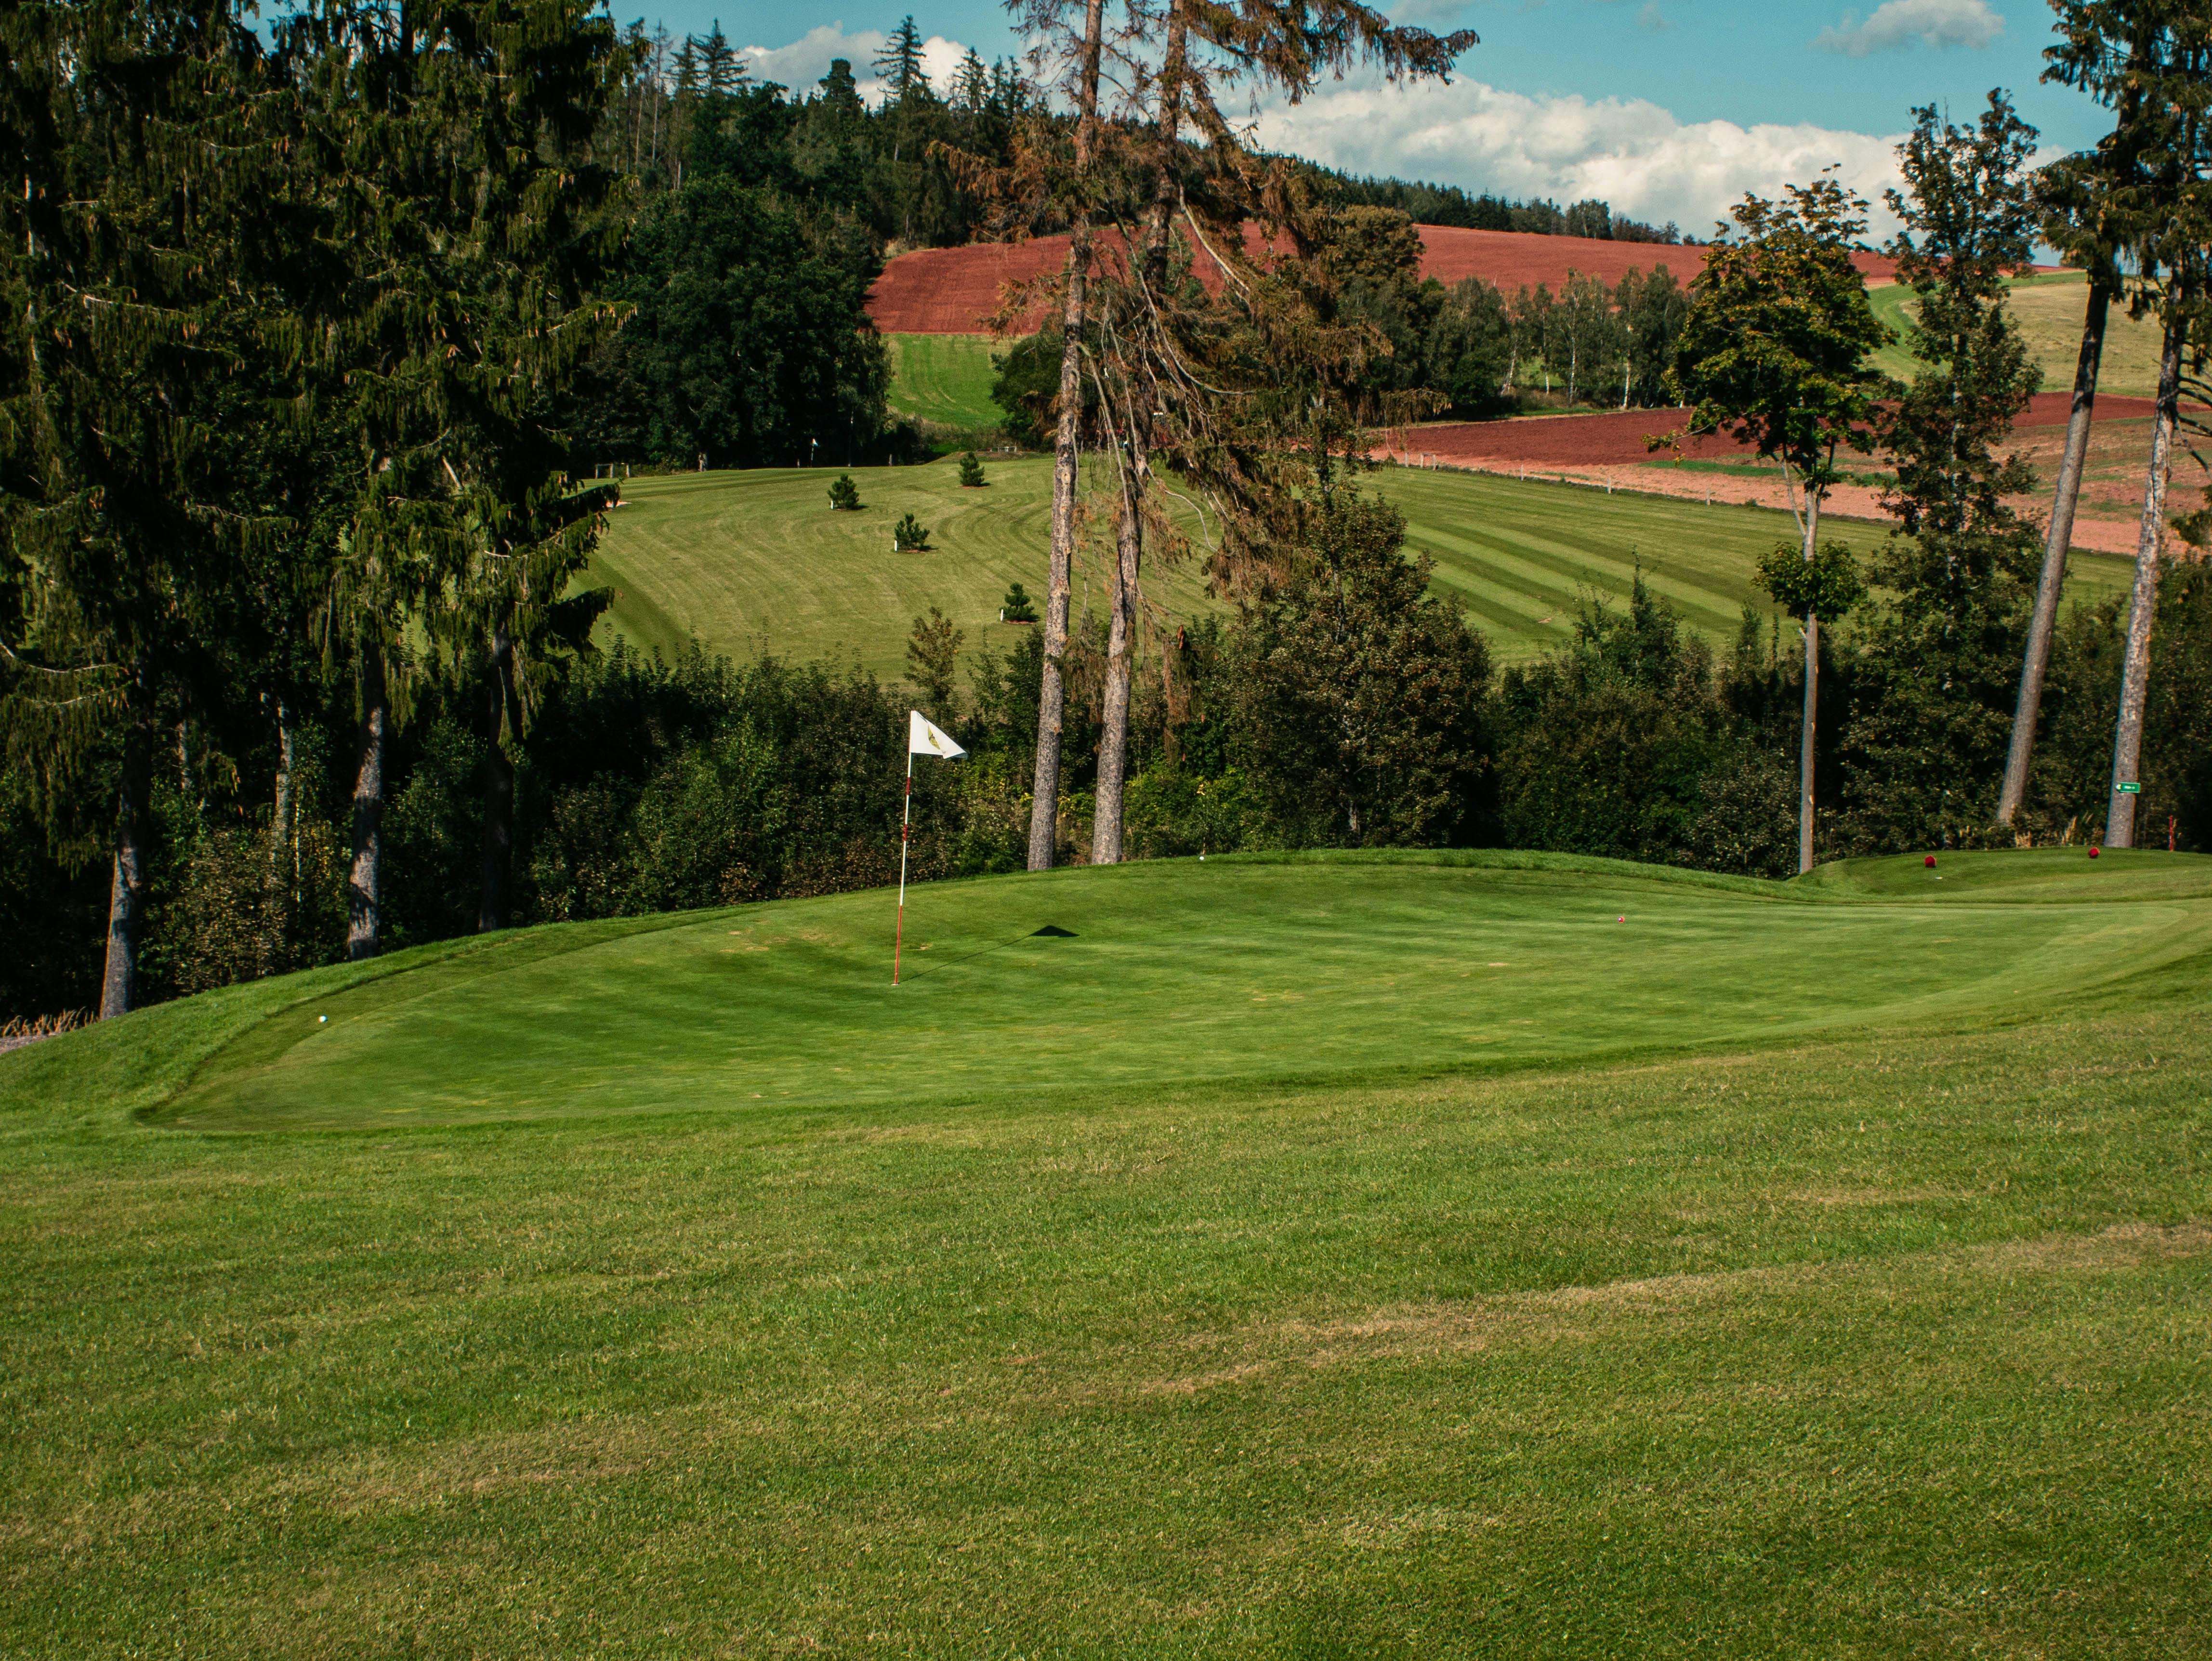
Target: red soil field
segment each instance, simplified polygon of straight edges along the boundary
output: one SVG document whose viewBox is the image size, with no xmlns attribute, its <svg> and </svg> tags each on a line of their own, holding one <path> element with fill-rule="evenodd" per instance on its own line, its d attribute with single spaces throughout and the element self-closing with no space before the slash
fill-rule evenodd
<svg viewBox="0 0 2212 1661">
<path fill-rule="evenodd" d="M 1524 463 L 1537 467 L 1616 465 L 1671 458 L 1672 452 L 1650 452 L 1646 437 L 1679 429 L 1688 412 L 1677 409 L 1428 425 L 1389 433 L 1378 453 L 1435 456 L 1441 460 Z M 2014 424 L 2019 428 L 2063 427 L 2070 411 L 2070 392 L 2039 392 Z M 2100 422 L 2148 418 L 2155 413 L 2153 399 L 2107 396 L 2097 400 L 2096 412 Z M 1682 454 L 1695 459 L 1732 459 L 1742 452 L 1726 437 L 1709 436 L 1686 441 Z"/>
<path fill-rule="evenodd" d="M 986 319 L 999 305 L 1001 285 L 1030 279 L 1064 267 L 1069 239 L 1056 235 L 1018 244 L 978 244 L 957 248 L 915 250 L 892 259 L 871 291 L 867 307 L 878 329 L 884 333 L 940 334 L 982 332 Z M 1423 273 L 1450 284 L 1477 275 L 1510 293 L 1540 282 L 1558 288 L 1573 271 L 1614 283 L 1631 269 L 1650 270 L 1664 264 L 1686 283 L 1703 262 L 1701 248 L 1430 226 L 1419 228 L 1425 248 Z M 1870 282 L 1881 283 L 1893 277 L 1893 265 L 1880 255 L 1855 256 Z M 1209 262 L 1200 261 L 1202 281 L 1212 274 Z"/>
</svg>

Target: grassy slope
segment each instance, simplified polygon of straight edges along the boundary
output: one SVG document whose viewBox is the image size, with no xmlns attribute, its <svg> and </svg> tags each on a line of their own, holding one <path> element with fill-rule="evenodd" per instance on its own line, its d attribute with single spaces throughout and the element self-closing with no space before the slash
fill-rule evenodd
<svg viewBox="0 0 2212 1661">
<path fill-rule="evenodd" d="M 2021 279 L 2009 285 L 2009 303 L 2022 328 L 2033 357 L 2043 369 L 2042 390 L 2062 392 L 2071 388 L 2077 360 L 2086 294 L 2086 277 L 2076 271 Z M 2130 319 L 2122 305 L 2110 317 L 2098 385 L 2100 392 L 2146 397 L 2154 396 L 2160 344 L 2155 324 Z M 1907 324 L 1909 290 L 1893 283 L 1869 290 L 1875 314 L 1901 336 Z M 1919 366 L 1899 340 L 1876 357 L 1877 367 L 1900 380 L 1911 380 Z"/>
<path fill-rule="evenodd" d="M 862 512 L 836 514 L 827 507 L 828 470 L 689 474 L 630 482 L 594 568 L 620 594 L 605 630 L 672 651 L 694 630 L 711 648 L 744 656 L 762 642 L 790 657 L 858 660 L 887 678 L 904 673 L 904 642 L 913 618 L 936 604 L 967 631 L 969 649 L 1012 636 L 996 619 L 999 599 L 1012 580 L 1043 594 L 1050 461 L 1045 457 L 989 461 L 986 490 L 961 490 L 951 458 L 926 467 L 860 470 Z M 1503 661 L 1528 656 L 1566 637 L 1579 597 L 1590 591 L 1626 594 L 1637 563 L 1692 625 L 1720 641 L 1733 637 L 1757 557 L 1791 532 L 1786 514 L 1457 472 L 1387 469 L 1370 485 L 1407 513 L 1410 545 L 1436 557 L 1437 585 L 1457 597 Z M 934 552 L 921 556 L 890 553 L 890 526 L 907 510 L 933 528 Z M 2118 562 L 2076 557 L 2078 593 L 2116 587 L 2125 577 Z M 1166 599 L 1177 616 L 1189 616 L 1206 601 L 1187 572 L 1171 581 Z M 1103 611 L 1097 563 L 1088 562 L 1076 612 Z M 1839 532 L 1867 551 L 1881 531 L 1854 524 Z"/>
<path fill-rule="evenodd" d="M 989 396 L 994 374 L 991 355 L 1006 348 L 989 336 L 939 336 L 890 334 L 884 336 L 892 374 L 888 406 L 895 412 L 954 428 L 980 429 L 997 427 L 1004 417 Z"/>
<path fill-rule="evenodd" d="M 1784 889 L 1548 860 L 1236 861 L 932 887 L 916 897 L 929 976 L 882 989 L 879 895 L 474 941 L 173 1005 L 0 1059 L 0 1651 L 23 1653 L 741 1653 L 1468 1655 L 2191 1654 L 2212 1646 L 2208 1196 L 2202 1124 L 2212 861 L 2070 853 L 1858 865 Z M 203 1068 L 250 1084 L 269 1129 L 216 1135 L 134 1123 L 206 1057 L 259 1032 L 314 1056 L 292 1099 L 371 1134 L 279 1130 L 271 1045 Z M 389 1108 L 511 1113 L 553 1077 L 604 1107 L 712 1110 L 396 1129 Z M 1467 1029 L 1528 1023 L 1521 1069 L 1412 1077 Z M 1036 916 L 1077 928 L 1054 963 L 947 957 Z M 1693 1057 L 1595 1060 L 1653 1024 L 1715 1043 Z M 1318 1060 L 1355 1064 L 1331 1084 L 1182 1083 L 1182 1075 L 1279 1074 Z M 1109 1090 L 1070 1083 L 1052 1028 L 1087 1050 Z M 438 1101 L 495 1057 L 498 1102 Z M 836 1074 L 900 1060 L 944 1091 Z M 783 1068 L 787 1104 L 743 1090 L 757 1067 Z M 1778 1001 L 1790 1043 L 1748 1037 Z M 387 1043 L 337 1053 L 380 1020 Z M 204 1088 L 202 1112 L 249 1105 Z"/>
</svg>

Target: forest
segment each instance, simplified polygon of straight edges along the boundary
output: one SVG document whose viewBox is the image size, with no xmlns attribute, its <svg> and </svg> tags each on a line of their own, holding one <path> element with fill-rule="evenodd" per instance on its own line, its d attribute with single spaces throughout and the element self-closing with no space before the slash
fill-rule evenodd
<svg viewBox="0 0 2212 1661">
<path fill-rule="evenodd" d="M 1887 383 L 1866 362 L 1887 340 L 1851 262 L 1867 208 L 1828 179 L 1740 204 L 1704 275 L 1513 296 L 1419 283 L 1407 204 L 1224 138 L 1199 36 L 1115 43 L 1142 97 L 1115 106 L 1079 27 L 1033 77 L 972 58 L 951 89 L 928 84 L 911 22 L 895 39 L 872 108 L 844 65 L 802 96 L 751 82 L 720 34 L 676 47 L 571 0 L 296 6 L 258 27 L 238 9 L 109 1 L 0 17 L 9 53 L 0 491 L 9 542 L 0 602 L 0 916 L 18 946 L 0 974 L 0 1016 L 118 1010 L 240 980 L 483 929 L 878 885 L 896 866 L 900 716 L 916 702 L 970 748 L 973 764 L 917 783 L 921 876 L 1247 848 L 1470 844 L 1555 849 L 1778 876 L 1847 853 L 2155 836 L 2194 849 L 2212 837 L 2212 613 L 2186 513 L 2166 532 L 2183 362 L 2198 341 L 2207 158 L 2171 142 L 2187 54 L 2165 94 L 2128 104 L 2112 145 L 2045 167 L 2002 94 L 1970 123 L 1914 111 L 1893 252 L 1918 297 L 1919 380 Z M 592 475 L 611 456 L 691 467 L 889 458 L 883 352 L 861 303 L 885 249 L 1025 228 L 1072 230 L 1071 271 L 1038 292 L 1056 322 L 1008 354 L 1005 400 L 1031 443 L 1062 454 L 1040 626 L 1009 654 L 972 653 L 942 619 L 916 618 L 905 685 L 820 664 L 652 658 L 598 643 L 589 555 L 619 488 Z M 1803 507 L 1732 652 L 1692 640 L 1652 593 L 1589 596 L 1570 646 L 1504 669 L 1414 558 L 1363 458 L 1376 422 L 1481 411 L 1543 374 L 1601 379 L 1604 401 L 1681 404 L 1790 474 Z M 2004 447 L 2035 380 L 2000 296 L 2040 236 L 2093 273 L 2093 292 L 2160 319 L 2169 346 L 2144 555 L 2131 605 L 2058 614 L 2066 541 L 2008 503 L 2034 482 Z M 1360 12 L 1361 40 L 1302 39 L 1280 74 L 1310 77 L 1361 50 L 1406 78 L 1441 74 L 1466 44 Z M 1842 453 L 1877 440 L 1895 465 L 1887 531 L 1820 519 Z M 1225 611 L 1164 630 L 1144 585 L 1170 562 L 1202 570 Z M 2112 103 L 2105 42 L 2087 11 L 2067 75 Z M 1105 607 L 1070 618 L 1077 545 L 1103 556 Z M 1238 265 L 1243 223 L 1277 225 L 1291 257 Z M 1194 243 L 1224 250 L 1237 279 L 1217 293 L 1190 279 Z M 1079 454 L 1108 482 L 1077 500 Z"/>
</svg>

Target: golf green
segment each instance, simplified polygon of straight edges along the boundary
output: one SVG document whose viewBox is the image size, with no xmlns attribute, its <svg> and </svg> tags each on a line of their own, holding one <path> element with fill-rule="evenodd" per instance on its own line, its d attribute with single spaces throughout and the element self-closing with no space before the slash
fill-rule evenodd
<svg viewBox="0 0 2212 1661">
<path fill-rule="evenodd" d="M 1847 1026 L 1911 1026 L 2037 1003 L 2212 948 L 2212 883 L 2116 907 L 2083 888 L 2034 906 L 2008 904 L 2002 867 L 2079 884 L 2079 853 L 1956 859 L 1940 874 L 1911 863 L 1893 885 L 1879 862 L 1851 888 L 1759 883 L 1529 855 L 1423 854 L 1190 860 L 936 885 L 911 891 L 901 985 L 891 985 L 895 902 L 883 891 L 650 921 L 635 930 L 541 929 L 511 944 L 296 1004 L 240 1037 L 204 1066 L 162 1121 L 187 1128 L 328 1127 L 619 1113 L 1011 1099 L 1080 1082 L 1087 1089 L 1285 1081 L 1569 1062 L 1656 1049 L 1767 1042 Z M 2097 872 L 2107 892 L 2130 880 L 2116 859 Z M 1981 894 L 1984 904 L 1954 902 L 1943 882 Z"/>
</svg>

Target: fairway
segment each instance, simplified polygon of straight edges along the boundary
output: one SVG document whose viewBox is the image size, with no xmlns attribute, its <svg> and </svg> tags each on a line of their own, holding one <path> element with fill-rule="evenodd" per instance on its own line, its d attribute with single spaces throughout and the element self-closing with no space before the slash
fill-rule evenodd
<svg viewBox="0 0 2212 1661">
<path fill-rule="evenodd" d="M 601 630 L 647 648 L 678 652 L 693 634 L 709 649 L 743 658 L 763 648 L 793 659 L 858 663 L 887 678 L 905 674 L 904 643 L 914 618 L 936 605 L 967 632 L 967 649 L 1007 643 L 1019 628 L 996 621 L 1007 584 L 1019 580 L 1034 599 L 1044 594 L 1049 514 L 1050 458 L 992 459 L 986 489 L 961 490 L 955 461 L 854 472 L 865 507 L 856 514 L 828 508 L 829 468 L 685 474 L 630 480 L 593 563 L 592 581 L 613 586 L 618 596 Z M 1787 514 L 1455 472 L 1389 468 L 1372 475 L 1364 486 L 1406 512 L 1408 548 L 1435 558 L 1437 587 L 1455 597 L 1501 661 L 1522 660 L 1571 637 L 1577 605 L 1592 593 L 1626 599 L 1638 567 L 1692 628 L 1720 643 L 1734 639 L 1759 557 L 1795 532 Z M 1162 594 L 1155 564 L 1147 590 L 1176 618 L 1190 618 L 1212 604 L 1190 565 L 1171 572 Z M 1075 620 L 1103 616 L 1103 565 L 1088 548 L 1079 563 Z M 930 553 L 893 553 L 890 528 L 908 510 L 933 530 Z M 1876 526 L 1838 525 L 1838 532 L 1863 555 L 1884 532 Z"/>
<path fill-rule="evenodd" d="M 885 334 L 884 338 L 892 375 L 887 405 L 893 413 L 955 429 L 981 430 L 997 428 L 1005 417 L 990 397 L 995 374 L 992 354 L 1006 350 L 1012 343 L 1001 343 L 987 335 Z"/>
<path fill-rule="evenodd" d="M 911 896 L 908 983 L 888 986 L 888 893 L 526 931 L 225 989 L 0 1056 L 1 1653 L 49 1656 L 708 1655 L 1449 1657 L 2180 1657 L 2212 1649 L 2212 1172 L 2205 1162 L 2212 859 L 2061 851 L 1855 862 L 1778 885 L 1543 855 L 1412 854 L 1185 861 L 928 885 Z"/>
</svg>

